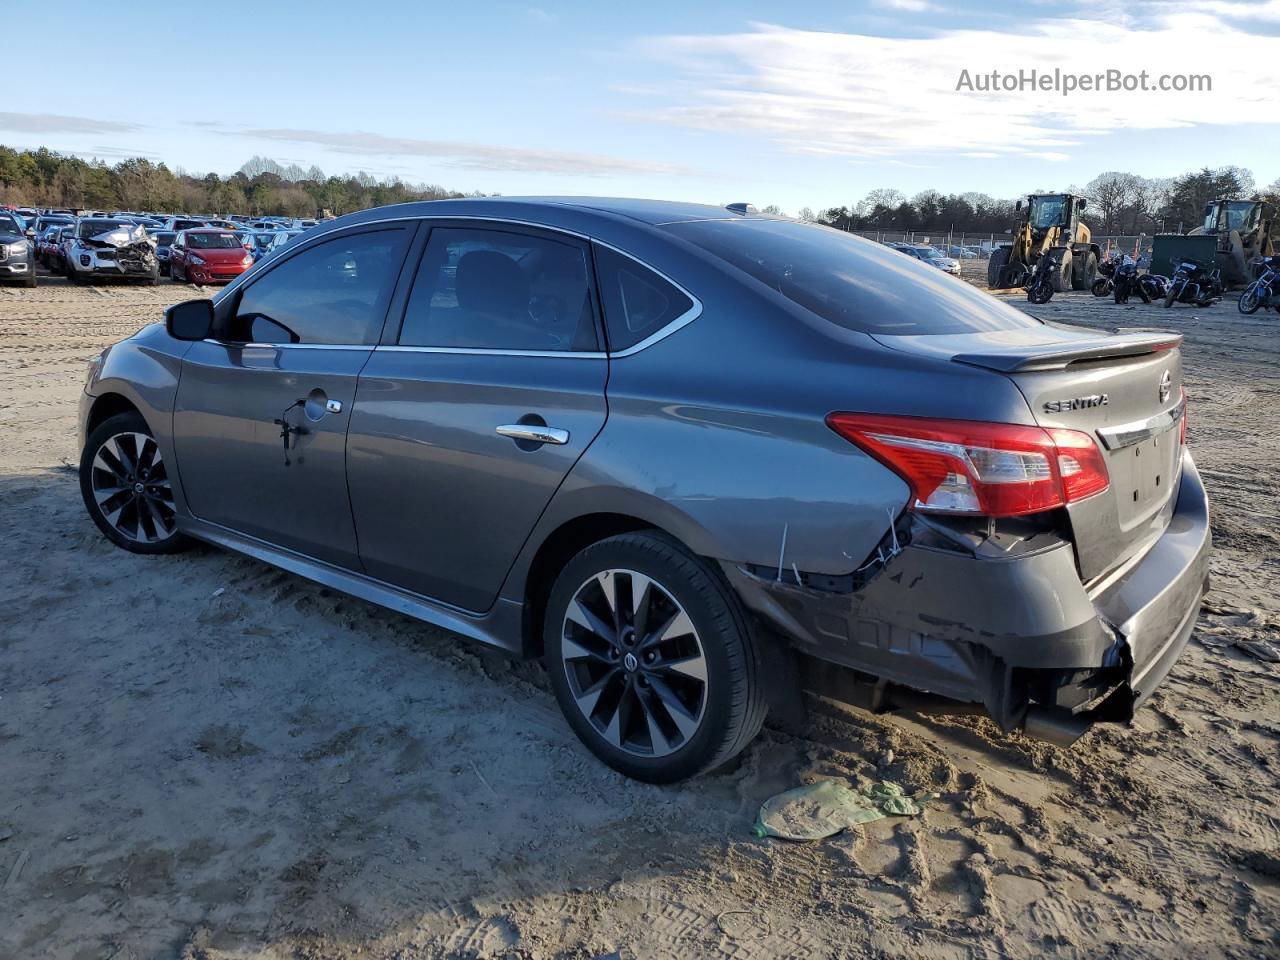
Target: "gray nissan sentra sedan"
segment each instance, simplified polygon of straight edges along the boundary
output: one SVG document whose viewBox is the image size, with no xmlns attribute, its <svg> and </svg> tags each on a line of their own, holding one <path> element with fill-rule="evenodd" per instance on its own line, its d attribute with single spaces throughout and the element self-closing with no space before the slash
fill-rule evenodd
<svg viewBox="0 0 1280 960">
<path fill-rule="evenodd" d="M 674 782 L 725 762 L 751 742 L 769 709 L 788 708 L 807 689 L 877 708 L 943 699 L 983 708 L 1001 727 L 1068 744 L 1096 721 L 1127 721 L 1172 667 L 1191 634 L 1207 578 L 1210 541 L 1205 491 L 1186 446 L 1179 336 L 1147 333 L 1115 335 L 1041 322 L 898 252 L 835 230 L 737 209 L 638 200 L 488 198 L 417 203 L 364 211 L 318 227 L 208 300 L 189 301 L 92 361 L 81 406 L 81 485 L 88 512 L 107 538 L 133 553 L 170 553 L 199 538 L 520 655 L 542 657 L 569 725 L 600 759 L 632 777 Z"/>
</svg>

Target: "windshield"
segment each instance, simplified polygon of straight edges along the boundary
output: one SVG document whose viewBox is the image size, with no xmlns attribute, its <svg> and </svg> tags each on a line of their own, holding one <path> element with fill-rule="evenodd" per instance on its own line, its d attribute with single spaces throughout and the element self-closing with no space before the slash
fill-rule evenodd
<svg viewBox="0 0 1280 960">
<path fill-rule="evenodd" d="M 281 242 L 277 233 L 258 233 L 253 236 L 253 240 L 256 247 L 261 250 L 267 250 Z"/>
<path fill-rule="evenodd" d="M 187 246 L 194 249 L 228 249 L 241 248 L 243 244 L 237 235 L 230 233 L 210 233 L 194 232 L 187 234 Z"/>
<path fill-rule="evenodd" d="M 830 227 L 779 220 L 734 219 L 676 222 L 662 228 L 698 246 L 813 313 L 846 329 L 874 334 L 897 335 L 945 334 L 1038 327 L 1041 322 L 967 284 L 959 284 L 937 269 L 901 256 L 893 249 Z"/>
<path fill-rule="evenodd" d="M 0 233 L 9 232 L 13 232 L 22 233 L 24 228 L 20 219 L 13 215 L 6 213 L 0 213 Z"/>
<path fill-rule="evenodd" d="M 137 226 L 131 222 L 120 220 L 108 220 L 96 219 L 94 220 L 84 220 L 79 223 L 76 236 L 80 238 L 91 238 L 100 234 L 123 228 L 132 232 Z"/>
<path fill-rule="evenodd" d="M 1247 231 L 1253 227 L 1257 218 L 1258 205 L 1252 202 L 1246 201 L 1242 202 L 1232 202 L 1227 204 L 1228 230 Z"/>
<path fill-rule="evenodd" d="M 1047 229 L 1063 223 L 1065 216 L 1066 199 L 1062 196 L 1047 196 L 1034 198 L 1030 203 L 1028 218 L 1032 229 Z"/>
<path fill-rule="evenodd" d="M 153 234 L 154 239 L 158 245 L 170 245 L 177 234 L 172 231 L 158 231 Z"/>
</svg>

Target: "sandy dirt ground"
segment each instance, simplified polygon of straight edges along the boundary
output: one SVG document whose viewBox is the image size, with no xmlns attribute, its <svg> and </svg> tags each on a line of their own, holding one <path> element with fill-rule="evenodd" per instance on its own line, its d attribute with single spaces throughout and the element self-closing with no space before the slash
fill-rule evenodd
<svg viewBox="0 0 1280 960">
<path fill-rule="evenodd" d="M 162 305 L 191 294 L 175 286 L 74 288 L 48 277 L 37 290 L 0 289 L 0 894 L 0 958 L 97 958 L 758 957 L 1280 957 L 1280 666 L 1257 659 L 1237 644 L 1276 638 L 1280 614 L 1280 315 L 1239 316 L 1230 302 L 1206 310 L 1113 305 L 1082 294 L 1058 295 L 1040 314 L 1093 325 L 1173 328 L 1185 333 L 1192 445 L 1215 501 L 1213 584 L 1194 642 L 1133 727 L 1096 729 L 1071 751 L 999 734 L 987 720 L 870 714 L 818 701 L 804 726 L 767 730 L 732 768 L 663 789 L 628 781 L 593 760 L 562 722 L 541 670 L 247 559 L 204 547 L 176 557 L 138 558 L 109 546 L 84 515 L 76 483 L 75 414 L 88 357 L 158 317 Z M 751 835 L 756 809 L 770 794 L 819 777 L 891 781 L 941 794 L 919 819 L 885 819 L 828 841 L 798 845 Z"/>
</svg>

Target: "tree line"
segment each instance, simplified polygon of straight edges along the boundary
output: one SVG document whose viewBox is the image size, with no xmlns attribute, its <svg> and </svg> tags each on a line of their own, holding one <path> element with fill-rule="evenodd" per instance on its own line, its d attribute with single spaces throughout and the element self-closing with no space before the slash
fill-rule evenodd
<svg viewBox="0 0 1280 960">
<path fill-rule="evenodd" d="M 1217 169 L 1204 168 L 1171 178 L 1149 178 L 1127 172 L 1111 171 L 1098 175 L 1082 187 L 1075 185 L 1038 190 L 1034 193 L 1064 192 L 1085 196 L 1090 201 L 1083 218 L 1097 236 L 1185 232 L 1201 222 L 1206 202 L 1216 199 L 1250 199 L 1258 195 L 1275 210 L 1280 207 L 1280 178 L 1260 191 L 1250 170 L 1228 165 Z M 847 230 L 997 233 L 1009 231 L 1018 218 L 1014 199 L 997 199 L 982 193 L 944 194 L 936 190 L 925 190 L 910 198 L 895 189 L 875 189 L 853 205 L 828 208 L 815 215 L 808 207 L 801 211 L 799 217 Z"/>
<path fill-rule="evenodd" d="M 256 155 L 231 176 L 193 175 L 144 158 L 127 159 L 113 165 L 46 150 L 18 150 L 0 145 L 0 203 L 72 208 L 310 217 L 325 209 L 336 215 L 390 203 L 481 195 L 450 190 L 433 184 L 408 184 L 396 178 L 378 180 L 366 173 L 328 177 L 317 167 L 285 166 Z M 1260 191 L 1250 170 L 1228 165 L 1217 169 L 1204 168 L 1171 178 L 1149 178 L 1119 170 L 1102 173 L 1081 187 L 1073 185 L 1035 192 L 1071 192 L 1091 199 L 1084 218 L 1096 235 L 1134 235 L 1139 233 L 1184 232 L 1200 222 L 1205 202 L 1216 198 L 1245 199 L 1258 195 L 1280 209 L 1280 179 Z M 798 217 L 846 230 L 1004 233 L 1018 220 L 1015 201 L 972 192 L 946 194 L 928 189 L 909 198 L 895 188 L 874 189 L 854 205 L 825 208 L 817 213 L 806 206 Z M 780 213 L 778 206 L 769 205 L 765 212 Z"/>
<path fill-rule="evenodd" d="M 184 213 L 271 215 L 310 217 L 325 209 L 337 215 L 386 204 L 472 195 L 429 184 L 408 184 L 396 178 L 379 180 L 365 173 L 326 177 L 319 168 L 282 167 L 269 159 L 254 157 L 232 176 L 193 175 L 144 158 L 129 158 L 113 165 L 47 150 L 17 150 L 0 144 L 0 203 L 79 209 L 153 211 Z"/>
</svg>

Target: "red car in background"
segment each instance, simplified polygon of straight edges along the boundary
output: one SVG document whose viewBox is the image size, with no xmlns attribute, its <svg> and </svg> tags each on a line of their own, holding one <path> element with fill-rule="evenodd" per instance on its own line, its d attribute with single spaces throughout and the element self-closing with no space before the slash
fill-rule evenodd
<svg viewBox="0 0 1280 960">
<path fill-rule="evenodd" d="M 223 283 L 231 281 L 253 266 L 254 259 L 243 243 L 241 236 L 228 230 L 216 228 L 193 228 L 178 232 L 170 248 L 170 278 L 176 282 L 204 284 Z"/>
</svg>

